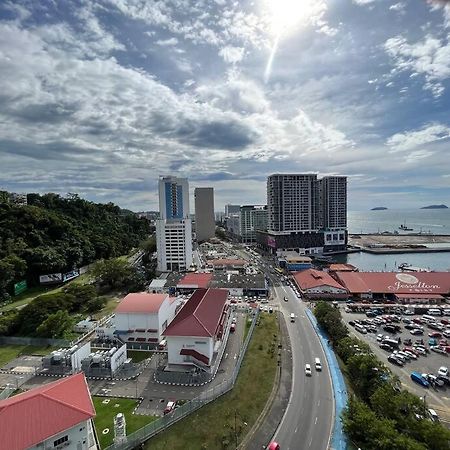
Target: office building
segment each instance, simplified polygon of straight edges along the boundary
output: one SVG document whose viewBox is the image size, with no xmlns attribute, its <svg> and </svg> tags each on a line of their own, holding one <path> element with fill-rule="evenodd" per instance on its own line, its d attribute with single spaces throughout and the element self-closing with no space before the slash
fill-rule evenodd
<svg viewBox="0 0 450 450">
<path fill-rule="evenodd" d="M 239 214 L 240 210 L 240 205 L 236 205 L 228 204 L 226 205 L 225 206 L 225 217 L 228 217 L 234 214 Z"/>
<path fill-rule="evenodd" d="M 185 271 L 192 265 L 192 225 L 189 213 L 189 188 L 187 179 L 170 176 L 161 176 L 159 180 L 159 200 L 160 218 L 156 222 L 157 260 L 157 270 L 164 272 L 167 271 Z"/>
<path fill-rule="evenodd" d="M 194 190 L 195 206 L 195 229 L 197 242 L 202 242 L 214 237 L 215 233 L 214 206 L 214 191 L 212 187 L 207 187 L 203 188 L 197 188 Z"/>
<path fill-rule="evenodd" d="M 240 207 L 238 214 L 233 214 L 227 218 L 227 229 L 239 242 L 248 243 L 256 243 L 256 231 L 259 230 L 263 231 L 267 230 L 267 224 L 268 218 L 266 205 L 245 205 Z"/>
<path fill-rule="evenodd" d="M 347 199 L 346 177 L 325 177 L 319 180 L 316 174 L 275 174 L 268 177 L 267 186 L 267 232 L 257 230 L 256 237 L 258 245 L 268 251 L 279 255 L 287 251 L 293 251 L 304 255 L 311 254 L 319 255 L 324 253 L 346 249 L 347 237 L 346 225 Z"/>
</svg>

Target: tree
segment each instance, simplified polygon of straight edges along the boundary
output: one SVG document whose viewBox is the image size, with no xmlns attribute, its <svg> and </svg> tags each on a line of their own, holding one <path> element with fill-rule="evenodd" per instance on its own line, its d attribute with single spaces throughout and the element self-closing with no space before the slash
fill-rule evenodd
<svg viewBox="0 0 450 450">
<path fill-rule="evenodd" d="M 112 288 L 116 288 L 124 286 L 127 280 L 128 280 L 133 276 L 134 268 L 130 265 L 128 261 L 120 258 L 113 258 L 111 259 L 98 261 L 94 266 L 91 272 L 92 274 L 101 284 L 106 285 Z"/>
<path fill-rule="evenodd" d="M 66 310 L 60 310 L 55 313 L 50 315 L 41 323 L 37 329 L 37 335 L 43 337 L 52 338 L 57 339 L 66 337 L 71 330 L 74 324 L 74 320 L 69 314 Z"/>
<path fill-rule="evenodd" d="M 71 295 L 74 299 L 69 309 L 73 312 L 77 312 L 88 309 L 88 304 L 97 298 L 97 289 L 92 285 L 85 285 L 77 283 L 70 283 L 64 290 L 65 293 Z"/>
</svg>

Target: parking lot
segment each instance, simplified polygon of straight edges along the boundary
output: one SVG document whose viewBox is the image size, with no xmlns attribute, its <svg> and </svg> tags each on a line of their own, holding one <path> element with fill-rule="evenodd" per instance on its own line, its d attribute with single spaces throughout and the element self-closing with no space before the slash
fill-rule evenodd
<svg viewBox="0 0 450 450">
<path fill-rule="evenodd" d="M 411 334 L 411 330 L 404 327 L 410 324 L 401 321 L 406 320 L 421 319 L 420 315 L 399 316 L 400 321 L 377 325 L 363 313 L 346 312 L 343 306 L 341 312 L 344 320 L 348 326 L 351 334 L 368 343 L 379 359 L 385 363 L 394 374 L 398 375 L 403 386 L 418 396 L 424 397 L 428 405 L 437 411 L 442 421 L 450 424 L 450 385 L 446 384 L 439 386 L 433 383 L 429 389 L 425 388 L 411 380 L 411 373 L 415 371 L 421 374 L 428 374 L 437 375 L 439 367 L 450 367 L 449 354 L 444 350 L 442 354 L 434 352 L 429 344 L 429 333 L 443 332 L 431 328 L 424 322 L 420 324 L 413 322 L 418 327 L 423 327 L 422 334 Z M 416 358 L 405 359 L 404 366 L 399 366 L 388 361 L 388 357 L 392 354 L 393 350 L 380 348 L 381 340 L 376 338 L 380 334 L 393 340 L 400 338 L 399 350 L 402 351 L 406 348 L 413 348 L 422 339 L 427 353 L 416 351 Z M 357 321 L 371 321 L 372 330 L 364 334 L 360 332 L 353 326 L 348 323 Z M 393 333 L 382 328 L 387 325 L 396 325 L 400 327 L 400 331 Z M 439 322 L 446 317 L 436 317 L 436 322 Z M 441 339 L 450 340 L 443 336 L 437 339 L 437 345 Z M 407 339 L 411 339 L 411 344 L 405 345 Z M 386 317 L 382 315 L 377 317 Z"/>
</svg>

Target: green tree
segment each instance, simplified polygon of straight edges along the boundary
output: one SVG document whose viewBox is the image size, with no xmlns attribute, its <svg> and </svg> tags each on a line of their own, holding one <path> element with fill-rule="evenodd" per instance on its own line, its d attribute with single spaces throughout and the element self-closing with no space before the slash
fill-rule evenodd
<svg viewBox="0 0 450 450">
<path fill-rule="evenodd" d="M 68 309 L 72 312 L 77 312 L 88 309 L 88 304 L 97 298 L 97 289 L 92 285 L 85 285 L 78 283 L 70 283 L 64 290 L 65 293 L 71 295 L 73 298 L 73 302 Z"/>
<path fill-rule="evenodd" d="M 113 258 L 106 260 L 101 260 L 96 263 L 92 269 L 91 273 L 101 284 L 106 285 L 112 288 L 116 288 L 124 286 L 129 279 L 133 276 L 133 267 L 126 260 L 119 258 Z"/>
<path fill-rule="evenodd" d="M 71 330 L 74 324 L 74 320 L 69 314 L 66 310 L 59 310 L 55 313 L 51 314 L 41 323 L 37 329 L 37 335 L 42 337 L 53 338 L 62 338 L 66 337 Z"/>
</svg>

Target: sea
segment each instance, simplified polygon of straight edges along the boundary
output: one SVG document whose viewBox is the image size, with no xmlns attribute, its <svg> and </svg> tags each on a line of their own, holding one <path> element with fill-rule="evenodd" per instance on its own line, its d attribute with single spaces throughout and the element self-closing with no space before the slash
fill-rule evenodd
<svg viewBox="0 0 450 450">
<path fill-rule="evenodd" d="M 366 233 L 380 233 L 384 231 L 392 232 L 396 231 L 400 234 L 415 233 L 420 233 L 434 235 L 448 235 L 448 244 L 442 243 L 436 243 L 426 244 L 430 247 L 450 247 L 450 209 L 390 209 L 377 211 L 349 211 L 347 215 L 349 234 Z M 428 253 L 413 253 L 378 255 L 361 252 L 345 255 L 339 255 L 332 258 L 336 262 L 341 262 L 353 264 L 362 271 L 397 271 L 400 263 L 408 263 L 414 266 L 425 268 L 436 271 L 450 271 L 450 252 Z M 399 230 L 399 225 L 405 225 L 414 231 L 403 231 Z"/>
</svg>

